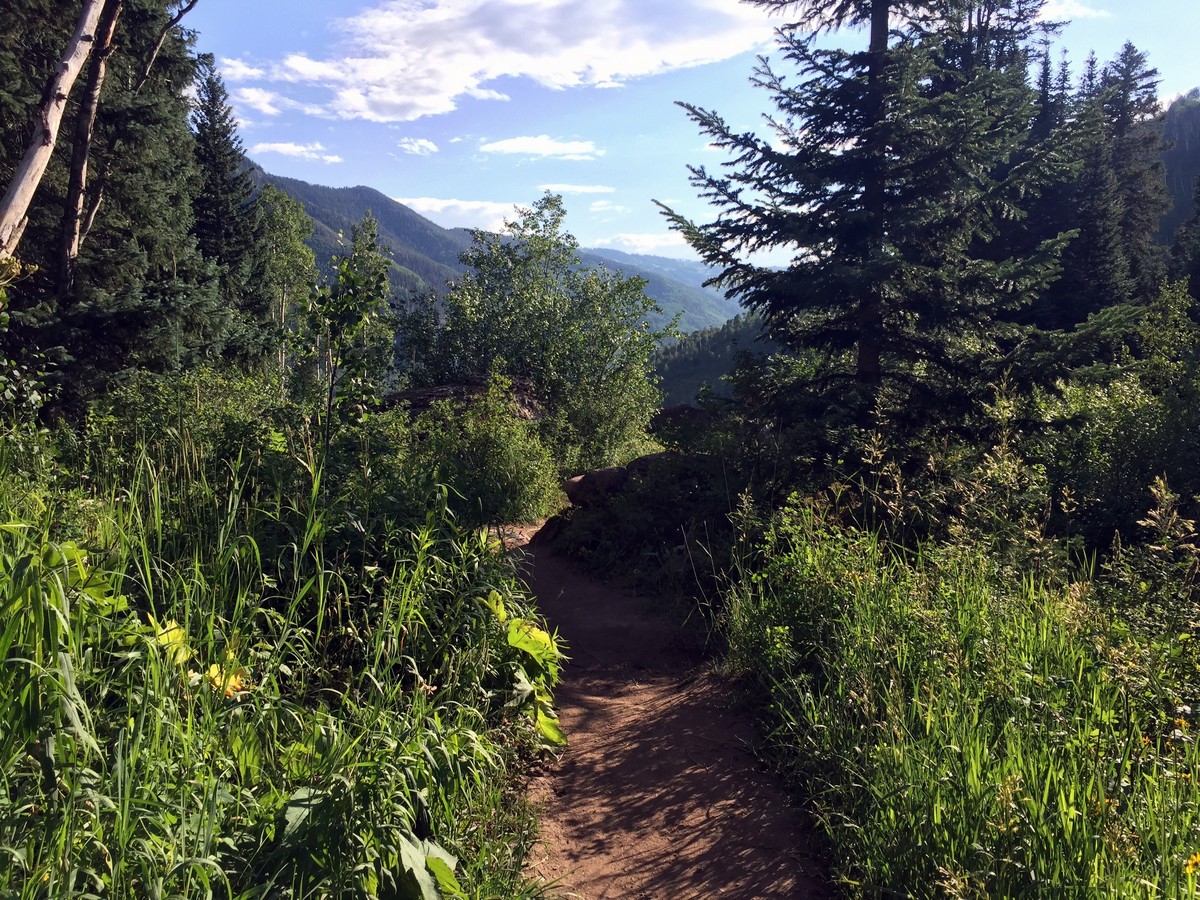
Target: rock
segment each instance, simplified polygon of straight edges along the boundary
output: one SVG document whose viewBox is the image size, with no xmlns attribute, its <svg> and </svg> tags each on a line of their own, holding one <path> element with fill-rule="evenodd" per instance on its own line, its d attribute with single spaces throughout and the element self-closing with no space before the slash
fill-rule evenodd
<svg viewBox="0 0 1200 900">
<path fill-rule="evenodd" d="M 572 504 L 582 507 L 595 505 L 620 491 L 628 481 L 630 475 L 629 468 L 622 466 L 615 466 L 597 470 L 567 479 L 563 485 L 563 490 Z"/>
</svg>

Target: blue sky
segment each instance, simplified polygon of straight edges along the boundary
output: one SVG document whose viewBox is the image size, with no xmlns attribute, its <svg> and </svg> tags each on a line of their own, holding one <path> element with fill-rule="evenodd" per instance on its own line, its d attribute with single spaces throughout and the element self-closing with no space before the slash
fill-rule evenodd
<svg viewBox="0 0 1200 900">
<path fill-rule="evenodd" d="M 684 100 L 718 111 L 738 129 L 761 130 L 768 97 L 747 84 L 757 53 L 770 52 L 775 18 L 736 0 L 251 0 L 202 0 L 184 22 L 199 33 L 197 49 L 215 54 L 232 98 L 249 156 L 272 173 L 333 186 L 370 185 L 443 225 L 498 228 L 517 204 L 528 205 L 548 189 L 565 195 L 568 228 L 586 245 L 689 258 L 690 252 L 663 222 L 651 200 L 657 198 L 698 219 L 708 213 L 687 182 L 688 163 L 718 167 L 721 160 L 673 101 Z M 1200 3 L 1193 0 L 1050 0 L 1052 17 L 1071 20 L 1059 42 L 1078 63 L 1093 49 L 1102 62 L 1113 58 L 1127 39 L 1144 51 L 1161 75 L 1164 100 L 1200 84 L 1200 62 L 1193 48 L 1200 35 Z M 866 38 L 853 32 L 842 39 L 848 46 Z"/>
</svg>

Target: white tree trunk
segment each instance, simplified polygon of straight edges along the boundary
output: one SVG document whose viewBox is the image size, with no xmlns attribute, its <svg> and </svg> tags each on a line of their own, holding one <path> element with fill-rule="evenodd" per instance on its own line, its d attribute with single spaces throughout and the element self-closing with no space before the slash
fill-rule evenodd
<svg viewBox="0 0 1200 900">
<path fill-rule="evenodd" d="M 52 155 L 69 94 L 93 47 L 97 23 L 104 6 L 103 0 L 85 0 L 75 31 L 48 87 L 39 110 L 39 119 L 26 152 L 0 203 L 0 260 L 12 257 L 23 231 L 28 208 Z"/>
</svg>

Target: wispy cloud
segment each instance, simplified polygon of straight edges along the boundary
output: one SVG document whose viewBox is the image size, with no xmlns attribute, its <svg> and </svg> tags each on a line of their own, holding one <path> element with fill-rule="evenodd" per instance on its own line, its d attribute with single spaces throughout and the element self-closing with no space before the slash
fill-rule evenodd
<svg viewBox="0 0 1200 900">
<path fill-rule="evenodd" d="M 481 144 L 480 151 L 486 153 L 508 154 L 535 157 L 550 157 L 566 160 L 591 160 L 606 153 L 603 149 L 598 149 L 592 141 L 561 141 L 544 134 L 537 136 L 522 136 Z"/>
<path fill-rule="evenodd" d="M 1110 12 L 1095 7 L 1079 0 L 1049 0 L 1038 15 L 1040 19 L 1046 21 L 1066 21 L 1085 18 L 1102 18 L 1110 16 Z"/>
<path fill-rule="evenodd" d="M 618 87 L 634 79 L 726 59 L 746 51 L 763 48 L 771 43 L 774 22 L 759 10 L 727 0 L 451 0 L 378 0 L 371 6 L 337 23 L 342 39 L 326 54 L 291 53 L 271 65 L 252 65 L 231 59 L 229 70 L 238 78 L 258 77 L 324 92 L 327 115 L 384 122 L 407 121 L 451 111 L 466 99 L 505 100 L 499 79 L 526 79 L 552 89 L 582 87 Z"/>
<path fill-rule="evenodd" d="M 233 99 L 240 104 L 248 107 L 264 115 L 271 116 L 279 115 L 283 111 L 284 99 L 276 93 L 262 88 L 252 87 L 238 88 L 233 95 Z"/>
<path fill-rule="evenodd" d="M 297 110 L 314 115 L 324 115 L 321 107 L 296 101 L 278 92 L 258 87 L 238 87 L 232 94 L 232 98 L 239 106 L 248 107 L 264 115 L 276 116 L 287 110 Z"/>
<path fill-rule="evenodd" d="M 589 211 L 594 214 L 610 213 L 615 214 L 629 212 L 629 208 L 612 202 L 608 200 L 598 200 L 590 204 Z"/>
<path fill-rule="evenodd" d="M 292 142 L 264 142 L 253 145 L 248 152 L 252 155 L 263 154 L 278 154 L 295 158 L 326 163 L 339 163 L 344 160 L 340 156 L 326 153 L 326 148 L 318 142 L 299 144 Z"/>
<path fill-rule="evenodd" d="M 399 141 L 397 145 L 403 152 L 413 155 L 422 156 L 429 156 L 439 152 L 438 146 L 431 140 L 420 138 L 404 138 Z"/>
<path fill-rule="evenodd" d="M 637 254 L 664 255 L 687 258 L 694 258 L 694 253 L 680 234 L 673 232 L 663 232 L 659 233 L 621 233 L 594 242 L 598 246 L 611 248 Z"/>
<path fill-rule="evenodd" d="M 477 228 L 490 231 L 501 231 L 506 222 L 516 219 L 514 204 L 488 201 L 423 197 L 395 197 L 396 201 L 425 216 L 444 228 Z"/>
<path fill-rule="evenodd" d="M 227 82 L 232 82 L 262 78 L 267 74 L 265 69 L 251 65 L 242 60 L 234 58 L 222 58 L 219 63 L 219 68 L 223 79 Z"/>
<path fill-rule="evenodd" d="M 616 189 L 612 186 L 598 185 L 554 184 L 539 185 L 539 190 L 552 193 L 564 195 L 585 194 L 607 194 L 614 193 Z"/>
</svg>

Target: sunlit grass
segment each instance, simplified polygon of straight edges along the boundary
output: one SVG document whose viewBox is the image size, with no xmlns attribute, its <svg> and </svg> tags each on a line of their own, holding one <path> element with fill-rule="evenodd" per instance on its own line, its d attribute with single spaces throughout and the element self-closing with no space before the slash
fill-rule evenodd
<svg viewBox="0 0 1200 900">
<path fill-rule="evenodd" d="M 100 460 L 86 489 L 7 504 L 0 521 L 0 895 L 19 897 L 518 897 L 538 893 L 522 880 L 519 849 L 531 841 L 533 818 L 507 794 L 515 769 L 553 735 L 538 723 L 558 670 L 554 645 L 522 649 L 511 623 L 537 621 L 510 563 L 484 532 L 459 529 L 435 493 L 423 521 L 398 520 L 338 501 L 320 488 L 321 469 L 281 455 L 269 462 L 292 473 L 267 477 L 261 453 L 219 460 L 185 428 L 111 466 Z M 9 473 L 1 498 L 21 497 Z M 504 621 L 486 600 L 501 597 Z"/>
<path fill-rule="evenodd" d="M 842 882 L 853 895 L 1174 897 L 1194 894 L 1200 845 L 1200 761 L 1193 731 L 1196 715 L 1164 686 L 1157 694 L 1138 690 L 1112 660 L 1105 618 L 1084 581 L 1053 587 L 1029 579 L 1012 581 L 983 551 L 969 546 L 931 546 L 915 556 L 883 546 L 873 534 L 826 523 L 809 505 L 788 511 L 763 543 L 763 570 L 731 597 L 728 623 L 734 662 L 768 691 L 776 758 L 789 770 L 831 838 Z"/>
</svg>

